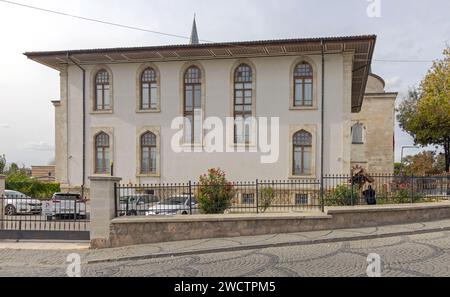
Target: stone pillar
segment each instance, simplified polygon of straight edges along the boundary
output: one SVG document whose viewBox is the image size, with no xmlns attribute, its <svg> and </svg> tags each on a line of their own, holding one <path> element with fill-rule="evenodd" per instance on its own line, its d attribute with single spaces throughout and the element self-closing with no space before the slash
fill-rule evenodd
<svg viewBox="0 0 450 297">
<path fill-rule="evenodd" d="M 91 212 L 91 229 L 90 234 L 91 248 L 106 248 L 110 246 L 110 222 L 115 216 L 115 201 L 114 184 L 120 182 L 121 178 L 116 177 L 98 176 L 89 176 L 90 184 Z"/>
<path fill-rule="evenodd" d="M 0 230 L 3 229 L 4 222 L 2 221 L 4 220 L 5 210 L 4 199 L 1 198 L 4 198 L 5 182 L 5 177 L 4 175 L 0 175 Z"/>
</svg>

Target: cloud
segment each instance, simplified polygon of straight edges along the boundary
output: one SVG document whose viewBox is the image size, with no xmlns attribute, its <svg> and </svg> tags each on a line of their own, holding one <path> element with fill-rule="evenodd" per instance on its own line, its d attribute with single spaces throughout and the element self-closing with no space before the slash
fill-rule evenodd
<svg viewBox="0 0 450 297">
<path fill-rule="evenodd" d="M 0 128 L 8 129 L 12 127 L 8 124 L 0 123 Z"/>
<path fill-rule="evenodd" d="M 54 145 L 48 143 L 43 141 L 39 142 L 33 142 L 27 143 L 24 147 L 24 149 L 28 150 L 39 151 L 45 151 L 43 152 L 50 151 L 54 151 Z"/>
<path fill-rule="evenodd" d="M 402 81 L 399 76 L 394 76 L 394 77 L 387 79 L 386 80 L 386 88 L 391 89 L 396 89 L 400 88 L 403 82 Z"/>
</svg>

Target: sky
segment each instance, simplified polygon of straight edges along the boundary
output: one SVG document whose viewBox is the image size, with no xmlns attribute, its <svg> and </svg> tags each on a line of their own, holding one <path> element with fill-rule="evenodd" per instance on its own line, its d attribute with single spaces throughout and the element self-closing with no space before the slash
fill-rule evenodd
<svg viewBox="0 0 450 297">
<path fill-rule="evenodd" d="M 86 17 L 189 37 L 194 13 L 196 13 L 198 30 L 200 39 L 218 42 L 250 40 L 375 34 L 378 38 L 371 70 L 385 79 L 387 91 L 399 92 L 398 105 L 410 87 L 418 84 L 432 65 L 431 61 L 441 57 L 446 43 L 450 45 L 450 1 L 446 0 L 277 0 L 188 0 L 121 0 L 16 0 L 20 3 Z M 5 154 L 8 162 L 15 162 L 21 165 L 46 165 L 54 159 L 54 110 L 50 100 L 59 100 L 59 72 L 27 59 L 22 53 L 29 51 L 161 45 L 187 43 L 187 40 L 95 23 L 16 6 L 0 1 L 0 154 Z M 396 125 L 396 160 L 400 159 L 401 146 L 413 145 L 413 140 Z M 405 154 L 414 154 L 418 150 L 408 149 Z M 369 7 L 381 7 L 377 10 L 367 11 Z"/>
</svg>

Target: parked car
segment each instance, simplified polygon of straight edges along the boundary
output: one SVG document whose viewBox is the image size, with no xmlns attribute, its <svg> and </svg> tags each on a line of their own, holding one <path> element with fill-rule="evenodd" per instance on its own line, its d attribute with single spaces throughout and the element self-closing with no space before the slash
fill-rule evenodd
<svg viewBox="0 0 450 297">
<path fill-rule="evenodd" d="M 24 214 L 37 215 L 42 213 L 42 203 L 40 200 L 34 199 L 20 192 L 11 190 L 4 190 L 4 197 L 2 203 L 4 210 L 5 215 L 20 215 Z"/>
<path fill-rule="evenodd" d="M 47 220 L 58 219 L 73 219 L 86 219 L 87 216 L 86 211 L 86 201 L 82 199 L 80 194 L 76 193 L 55 193 L 49 201 L 44 201 L 44 209 L 43 211 L 47 219 Z"/>
<path fill-rule="evenodd" d="M 157 203 L 152 207 L 149 208 L 146 213 L 147 216 L 158 215 L 175 215 L 180 214 L 185 215 L 190 214 L 190 212 L 194 213 L 198 213 L 198 204 L 193 196 L 191 200 L 189 195 L 176 195 L 178 196 L 173 196 L 163 200 L 163 201 Z"/>
<path fill-rule="evenodd" d="M 148 194 L 138 194 L 132 195 L 124 196 L 120 198 L 119 209 L 119 216 L 123 216 L 125 215 L 130 216 L 145 215 L 145 213 L 148 209 L 156 204 L 159 200 L 157 196 Z"/>
</svg>

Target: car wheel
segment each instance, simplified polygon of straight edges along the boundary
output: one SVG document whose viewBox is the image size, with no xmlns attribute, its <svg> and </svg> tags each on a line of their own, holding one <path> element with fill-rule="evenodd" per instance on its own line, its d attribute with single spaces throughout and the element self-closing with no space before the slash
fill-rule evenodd
<svg viewBox="0 0 450 297">
<path fill-rule="evenodd" d="M 185 210 L 184 212 L 183 210 L 182 215 L 187 215 L 188 214 Z"/>
<path fill-rule="evenodd" d="M 7 215 L 11 216 L 16 214 L 16 208 L 12 205 L 7 205 L 5 208 L 5 215 Z"/>
<path fill-rule="evenodd" d="M 137 216 L 137 211 L 136 210 L 132 210 L 128 212 L 128 216 Z"/>
</svg>

